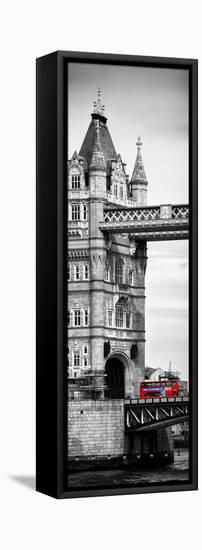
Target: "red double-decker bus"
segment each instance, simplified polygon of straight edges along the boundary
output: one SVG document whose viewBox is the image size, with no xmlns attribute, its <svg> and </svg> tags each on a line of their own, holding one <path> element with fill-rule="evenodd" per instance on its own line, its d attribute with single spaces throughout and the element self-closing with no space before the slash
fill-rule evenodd
<svg viewBox="0 0 202 550">
<path fill-rule="evenodd" d="M 148 380 L 140 383 L 140 398 L 157 397 L 174 397 L 179 395 L 179 381 L 175 379 L 168 379 L 166 380 L 158 380 L 160 381 Z"/>
</svg>

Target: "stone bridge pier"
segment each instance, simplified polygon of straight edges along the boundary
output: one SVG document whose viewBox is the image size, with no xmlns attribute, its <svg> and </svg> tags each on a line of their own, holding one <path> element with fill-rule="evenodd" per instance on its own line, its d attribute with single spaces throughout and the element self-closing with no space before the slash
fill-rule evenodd
<svg viewBox="0 0 202 550">
<path fill-rule="evenodd" d="M 74 470 L 91 469 L 94 467 L 105 468 L 126 466 L 137 468 L 146 466 L 153 467 L 169 463 L 173 461 L 173 443 L 171 433 L 171 427 L 160 429 L 154 429 L 145 433 L 126 432 L 125 423 L 125 399 L 107 399 L 99 400 L 85 399 L 83 400 L 75 400 L 69 401 L 68 410 L 68 468 Z"/>
<path fill-rule="evenodd" d="M 125 435 L 125 447 L 128 465 L 137 467 L 148 466 L 152 467 L 172 463 L 174 458 L 174 445 L 172 436 L 171 427 L 153 430 L 146 433 L 133 433 Z"/>
</svg>

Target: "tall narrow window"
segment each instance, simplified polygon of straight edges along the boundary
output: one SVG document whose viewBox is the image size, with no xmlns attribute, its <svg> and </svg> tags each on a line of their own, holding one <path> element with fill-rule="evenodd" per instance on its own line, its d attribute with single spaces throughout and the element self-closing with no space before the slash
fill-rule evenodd
<svg viewBox="0 0 202 550">
<path fill-rule="evenodd" d="M 116 306 L 116 310 L 115 321 L 116 327 L 123 327 L 123 307 L 119 306 Z"/>
<path fill-rule="evenodd" d="M 120 185 L 120 198 L 123 199 L 123 185 Z"/>
<path fill-rule="evenodd" d="M 84 277 L 85 279 L 89 279 L 89 267 L 87 263 L 84 267 Z"/>
<path fill-rule="evenodd" d="M 80 189 L 80 175 L 73 175 L 72 178 L 72 189 Z"/>
<path fill-rule="evenodd" d="M 130 317 L 130 312 L 126 312 L 126 328 L 130 328 L 130 321 L 131 315 Z"/>
<path fill-rule="evenodd" d="M 132 285 L 133 283 L 133 274 L 132 270 L 129 270 L 129 285 Z"/>
<path fill-rule="evenodd" d="M 76 352 L 74 354 L 74 367 L 80 366 L 80 354 Z"/>
<path fill-rule="evenodd" d="M 115 282 L 119 284 L 122 284 L 123 282 L 123 264 L 122 260 L 117 260 L 115 266 Z"/>
<path fill-rule="evenodd" d="M 88 366 L 88 357 L 84 357 L 83 360 L 83 366 L 86 367 Z"/>
<path fill-rule="evenodd" d="M 72 205 L 72 219 L 73 221 L 77 221 L 80 220 L 80 205 Z"/>
<path fill-rule="evenodd" d="M 87 220 L 87 207 L 84 203 L 83 210 L 83 219 L 86 220 Z"/>
<path fill-rule="evenodd" d="M 75 267 L 75 279 L 78 280 L 80 279 L 80 267 L 81 266 L 77 265 Z"/>
<path fill-rule="evenodd" d="M 84 310 L 84 325 L 87 326 L 88 326 L 89 322 L 89 314 L 88 310 Z"/>
<path fill-rule="evenodd" d="M 68 264 L 67 270 L 68 282 L 71 278 L 71 272 L 70 267 Z"/>
<path fill-rule="evenodd" d="M 74 313 L 74 325 L 76 326 L 80 326 L 81 324 L 81 310 L 75 310 Z"/>
<path fill-rule="evenodd" d="M 88 352 L 88 346 L 86 345 L 84 345 L 83 352 L 83 354 L 87 354 Z"/>
<path fill-rule="evenodd" d="M 71 314 L 69 309 L 68 312 L 68 326 L 71 326 Z"/>
<path fill-rule="evenodd" d="M 110 269 L 109 265 L 106 265 L 105 268 L 105 280 L 109 282 L 110 280 Z"/>
<path fill-rule="evenodd" d="M 113 325 L 112 320 L 112 314 L 113 314 L 112 310 L 108 310 L 108 326 L 111 327 L 112 327 L 112 323 Z"/>
<path fill-rule="evenodd" d="M 115 197 L 118 197 L 118 185 L 116 184 L 114 184 L 114 193 Z"/>
</svg>

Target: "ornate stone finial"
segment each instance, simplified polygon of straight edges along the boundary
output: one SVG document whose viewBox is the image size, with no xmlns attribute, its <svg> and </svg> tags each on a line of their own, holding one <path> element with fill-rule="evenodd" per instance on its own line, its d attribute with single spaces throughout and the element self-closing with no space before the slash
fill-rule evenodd
<svg viewBox="0 0 202 550">
<path fill-rule="evenodd" d="M 104 110 L 105 108 L 103 104 L 102 106 L 101 99 L 101 90 L 102 89 L 98 88 L 97 97 L 97 101 L 94 101 L 94 114 L 97 114 L 103 116 L 104 114 Z"/>
</svg>

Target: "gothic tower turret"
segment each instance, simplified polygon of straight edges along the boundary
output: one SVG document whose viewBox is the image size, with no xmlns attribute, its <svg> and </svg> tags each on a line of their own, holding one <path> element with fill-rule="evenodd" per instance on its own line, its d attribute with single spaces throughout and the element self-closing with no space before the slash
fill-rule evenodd
<svg viewBox="0 0 202 550">
<path fill-rule="evenodd" d="M 148 184 L 143 163 L 141 151 L 142 143 L 141 138 L 139 135 L 138 138 L 136 145 L 137 145 L 137 154 L 134 168 L 131 180 L 131 190 L 133 199 L 137 202 L 137 206 L 145 206 L 147 203 L 147 186 Z"/>
<path fill-rule="evenodd" d="M 68 343 L 69 377 L 84 378 L 87 370 L 92 377 L 90 386 L 80 391 L 84 396 L 93 389 L 95 397 L 119 399 L 129 396 L 138 396 L 140 382 L 144 379 L 145 356 L 145 283 L 146 247 L 144 243 L 134 243 L 131 236 L 114 234 L 109 236 L 102 231 L 102 224 L 108 209 L 133 207 L 146 204 L 147 182 L 141 155 L 141 139 L 137 141 L 138 152 L 131 182 L 132 194 L 131 198 L 125 166 L 121 156 L 117 153 L 109 131 L 99 88 L 97 101 L 95 101 L 90 123 L 79 152 L 74 153 L 68 165 L 68 201 L 69 205 L 68 228 L 69 235 L 68 248 Z M 73 383 L 71 392 L 75 389 Z"/>
</svg>

